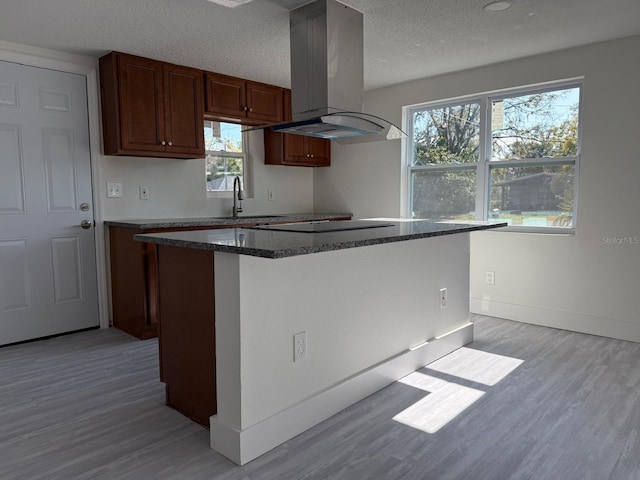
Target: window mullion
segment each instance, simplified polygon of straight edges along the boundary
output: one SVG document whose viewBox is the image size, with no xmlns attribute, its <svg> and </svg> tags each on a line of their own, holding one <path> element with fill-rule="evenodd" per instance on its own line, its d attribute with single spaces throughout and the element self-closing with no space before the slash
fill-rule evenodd
<svg viewBox="0 0 640 480">
<path fill-rule="evenodd" d="M 479 140 L 479 160 L 476 179 L 476 220 L 485 221 L 488 219 L 489 194 L 489 176 L 488 172 L 489 160 L 491 157 L 491 112 L 489 99 L 486 96 L 480 99 L 481 109 Z"/>
</svg>

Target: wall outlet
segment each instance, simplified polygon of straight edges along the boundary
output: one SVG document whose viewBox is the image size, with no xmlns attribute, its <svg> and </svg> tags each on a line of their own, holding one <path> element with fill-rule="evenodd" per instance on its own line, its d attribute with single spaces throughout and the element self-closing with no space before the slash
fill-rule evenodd
<svg viewBox="0 0 640 480">
<path fill-rule="evenodd" d="M 272 189 L 270 188 L 268 188 L 267 191 L 267 200 L 270 201 L 274 201 L 274 193 Z"/>
<path fill-rule="evenodd" d="M 119 198 L 123 196 L 122 184 L 118 182 L 107 182 L 107 197 L 110 198 Z"/>
<path fill-rule="evenodd" d="M 495 285 L 495 272 L 491 271 L 487 271 L 486 273 L 485 271 L 485 278 L 486 284 L 493 285 Z"/>
<path fill-rule="evenodd" d="M 307 358 L 307 332 L 301 332 L 294 335 L 294 362 Z"/>
<path fill-rule="evenodd" d="M 439 292 L 440 306 L 440 308 L 445 308 L 447 305 L 447 290 L 446 288 L 442 288 Z"/>
<path fill-rule="evenodd" d="M 139 186 L 139 196 L 141 200 L 148 200 L 149 198 L 149 191 L 148 187 L 143 186 Z"/>
</svg>

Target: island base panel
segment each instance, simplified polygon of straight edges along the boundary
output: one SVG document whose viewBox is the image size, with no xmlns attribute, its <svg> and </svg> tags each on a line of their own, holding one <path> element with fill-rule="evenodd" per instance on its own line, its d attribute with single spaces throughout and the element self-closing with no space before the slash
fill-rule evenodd
<svg viewBox="0 0 640 480">
<path fill-rule="evenodd" d="M 168 405 L 209 429 L 209 417 L 217 412 L 215 371 L 215 334 L 214 325 L 215 307 L 214 298 L 213 253 L 209 252 L 165 246 L 159 246 L 158 251 L 159 278 L 159 334 L 160 362 L 166 389 L 166 401 Z"/>
</svg>

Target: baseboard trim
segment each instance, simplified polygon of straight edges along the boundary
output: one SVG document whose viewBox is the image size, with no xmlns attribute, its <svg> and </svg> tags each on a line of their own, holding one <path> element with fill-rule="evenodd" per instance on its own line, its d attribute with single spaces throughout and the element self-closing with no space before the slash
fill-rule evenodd
<svg viewBox="0 0 640 480">
<path fill-rule="evenodd" d="M 510 304 L 483 299 L 470 298 L 470 309 L 471 313 L 486 315 L 543 326 L 600 336 L 636 342 L 640 342 L 640 324 L 602 317 L 535 307 Z"/>
<path fill-rule="evenodd" d="M 350 406 L 403 377 L 473 341 L 473 325 L 469 323 L 415 348 L 404 352 L 372 367 L 291 407 L 286 409 L 259 423 L 242 430 L 231 428 L 220 421 L 216 415 L 210 417 L 210 444 L 212 448 L 239 465 L 243 465 Z"/>
</svg>

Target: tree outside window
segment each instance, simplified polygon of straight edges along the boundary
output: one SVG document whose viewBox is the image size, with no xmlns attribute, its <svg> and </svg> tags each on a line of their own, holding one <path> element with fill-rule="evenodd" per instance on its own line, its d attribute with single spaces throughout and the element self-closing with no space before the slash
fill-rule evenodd
<svg viewBox="0 0 640 480">
<path fill-rule="evenodd" d="M 579 110 L 580 84 L 535 91 L 522 91 L 500 96 L 483 96 L 461 103 L 414 107 L 409 112 L 412 156 L 409 167 L 410 185 L 409 206 L 412 217 L 439 220 L 486 220 L 505 221 L 510 225 L 522 227 L 573 227 L 575 208 L 575 175 L 579 152 Z"/>
<path fill-rule="evenodd" d="M 206 152 L 205 167 L 207 192 L 218 192 L 233 191 L 233 180 L 237 175 L 243 180 L 245 165 L 246 153 L 244 148 L 243 135 L 241 131 L 241 125 L 222 122 L 205 121 L 205 148 Z"/>
</svg>

